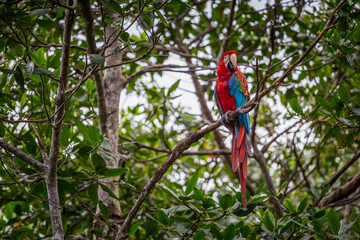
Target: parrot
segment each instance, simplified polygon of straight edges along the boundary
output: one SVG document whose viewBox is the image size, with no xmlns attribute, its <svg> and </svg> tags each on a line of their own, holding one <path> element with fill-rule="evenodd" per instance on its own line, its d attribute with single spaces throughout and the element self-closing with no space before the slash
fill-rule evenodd
<svg viewBox="0 0 360 240">
<path fill-rule="evenodd" d="M 221 59 L 217 72 L 217 80 L 214 92 L 214 97 L 217 107 L 219 110 L 223 124 L 228 128 L 233 137 L 232 142 L 232 169 L 234 173 L 238 170 L 241 188 L 243 206 L 246 207 L 246 187 L 247 165 L 247 157 L 252 156 L 252 152 L 250 140 L 250 125 L 248 113 L 242 114 L 239 115 L 236 120 L 230 122 L 228 119 L 228 111 L 233 111 L 242 106 L 250 99 L 250 96 L 247 82 L 244 76 L 239 70 L 237 66 L 237 52 L 232 50 L 231 51 L 225 52 Z"/>
</svg>

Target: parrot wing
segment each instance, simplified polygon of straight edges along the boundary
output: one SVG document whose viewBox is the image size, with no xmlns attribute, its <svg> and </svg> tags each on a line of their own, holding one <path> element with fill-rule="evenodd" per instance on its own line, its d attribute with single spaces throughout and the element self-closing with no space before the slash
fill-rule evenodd
<svg viewBox="0 0 360 240">
<path fill-rule="evenodd" d="M 236 105 L 236 109 L 243 106 L 243 105 L 247 103 L 247 100 L 248 96 L 246 96 L 243 83 L 242 82 L 239 78 L 240 76 L 236 73 L 231 76 L 231 77 L 229 81 L 229 88 L 230 94 L 234 96 Z M 250 132 L 250 126 L 249 117 L 248 113 L 244 114 L 240 114 L 238 117 L 238 121 L 240 126 L 245 124 L 245 129 L 247 134 L 251 133 Z"/>
</svg>

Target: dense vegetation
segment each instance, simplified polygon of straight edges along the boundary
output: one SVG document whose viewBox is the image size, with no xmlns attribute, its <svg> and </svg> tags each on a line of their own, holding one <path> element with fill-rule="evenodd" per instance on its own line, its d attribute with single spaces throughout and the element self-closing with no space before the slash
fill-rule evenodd
<svg viewBox="0 0 360 240">
<path fill-rule="evenodd" d="M 360 197 L 360 146 L 360 4 L 356 1 L 277 0 L 261 7 L 257 1 L 215 1 L 197 0 L 143 1 L 29 0 L 25 1 L 3 0 L 0 5 L 0 238 L 5 239 L 84 239 L 95 238 L 116 239 L 235 239 L 360 239 L 359 201 Z M 247 208 L 242 207 L 238 175 L 231 171 L 230 133 L 220 125 L 218 112 L 214 104 L 213 94 L 217 65 L 226 50 L 237 50 L 240 70 L 244 72 L 250 87 L 252 100 L 241 111 L 250 111 L 254 156 L 248 163 Z"/>
</svg>

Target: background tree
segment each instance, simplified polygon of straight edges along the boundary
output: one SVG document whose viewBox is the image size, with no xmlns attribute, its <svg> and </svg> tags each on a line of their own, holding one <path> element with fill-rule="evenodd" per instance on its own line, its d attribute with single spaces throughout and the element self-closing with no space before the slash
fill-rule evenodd
<svg viewBox="0 0 360 240">
<path fill-rule="evenodd" d="M 0 6 L 1 91 L 0 100 L 0 157 L 2 165 L 0 172 L 0 234 L 3 238 L 24 239 L 52 238 L 57 239 L 72 238 L 193 239 L 274 238 L 303 239 L 324 239 L 328 237 L 352 239 L 360 236 L 360 225 L 358 204 L 360 176 L 358 172 L 360 113 L 359 73 L 360 5 L 354 1 L 281 1 L 269 2 L 261 7 L 249 1 L 120 1 L 52 1 L 3 1 Z M 238 51 L 238 61 L 251 87 L 252 101 L 231 116 L 250 111 L 254 161 L 249 161 L 248 209 L 242 208 L 237 175 L 231 172 L 228 132 L 222 127 L 212 99 L 217 66 L 223 53 L 231 49 Z M 199 112 L 194 114 L 195 103 L 188 101 L 198 100 Z"/>
</svg>

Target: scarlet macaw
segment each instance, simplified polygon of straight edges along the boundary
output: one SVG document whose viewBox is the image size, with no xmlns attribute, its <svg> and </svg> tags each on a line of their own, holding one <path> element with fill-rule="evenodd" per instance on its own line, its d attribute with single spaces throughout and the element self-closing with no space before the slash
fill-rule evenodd
<svg viewBox="0 0 360 240">
<path fill-rule="evenodd" d="M 229 122 L 227 115 L 228 111 L 233 111 L 242 106 L 249 100 L 250 96 L 247 83 L 243 74 L 237 68 L 237 51 L 227 51 L 222 57 L 217 73 L 218 80 L 217 81 L 214 94 L 216 103 L 221 115 L 224 124 L 229 130 L 233 136 L 232 143 L 232 169 L 234 172 L 239 171 L 239 175 L 241 187 L 243 204 L 246 208 L 246 187 L 247 165 L 247 156 L 252 155 L 249 135 L 250 133 L 250 126 L 248 113 L 239 115 L 236 120 Z"/>
</svg>

